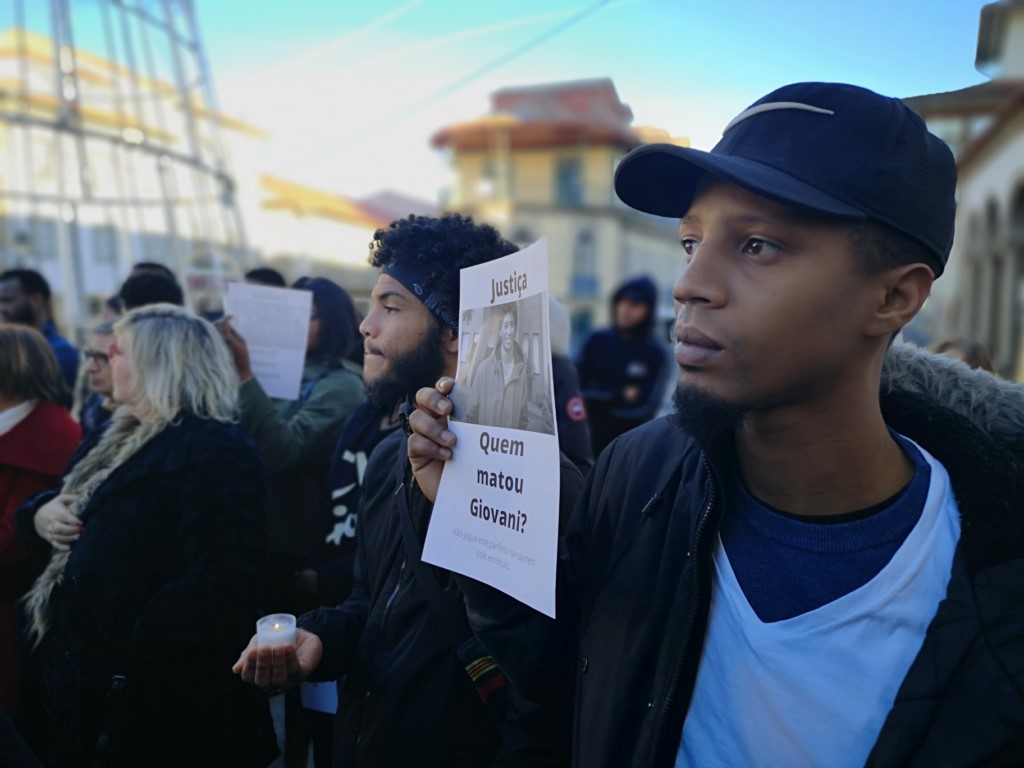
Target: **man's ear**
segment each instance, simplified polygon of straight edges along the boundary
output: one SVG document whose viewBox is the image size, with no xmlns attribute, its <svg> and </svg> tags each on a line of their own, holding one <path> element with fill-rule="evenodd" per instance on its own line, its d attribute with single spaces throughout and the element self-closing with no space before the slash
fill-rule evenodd
<svg viewBox="0 0 1024 768">
<path fill-rule="evenodd" d="M 920 310 L 930 294 L 930 290 L 935 277 L 931 268 L 921 262 L 884 271 L 879 276 L 881 292 L 874 294 L 882 298 L 872 310 L 867 329 L 868 336 L 890 336 L 909 323 Z"/>
</svg>

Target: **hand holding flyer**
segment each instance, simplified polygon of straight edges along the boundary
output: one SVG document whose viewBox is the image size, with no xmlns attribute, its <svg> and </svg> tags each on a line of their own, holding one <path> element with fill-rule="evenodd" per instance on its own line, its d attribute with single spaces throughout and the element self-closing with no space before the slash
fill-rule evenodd
<svg viewBox="0 0 1024 768">
<path fill-rule="evenodd" d="M 248 346 L 253 374 L 270 398 L 297 399 L 299 395 L 309 327 L 312 296 L 311 292 L 239 283 L 230 283 L 224 299 L 225 313 L 231 316 L 233 325 L 245 340 Z"/>
<path fill-rule="evenodd" d="M 554 617 L 558 519 L 559 449 L 555 426 L 548 310 L 546 240 L 542 240 L 525 250 L 461 271 L 460 341 L 459 364 L 451 399 L 455 408 L 448 427 L 456 436 L 458 446 L 443 473 L 423 551 L 423 560 L 485 582 L 550 616 Z"/>
</svg>

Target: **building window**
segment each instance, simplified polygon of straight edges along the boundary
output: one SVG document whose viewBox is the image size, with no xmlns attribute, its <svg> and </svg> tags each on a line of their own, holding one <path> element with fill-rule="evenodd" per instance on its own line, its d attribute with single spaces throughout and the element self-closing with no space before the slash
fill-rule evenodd
<svg viewBox="0 0 1024 768">
<path fill-rule="evenodd" d="M 573 264 L 570 291 L 573 296 L 579 298 L 596 298 L 599 292 L 599 282 L 597 272 L 597 264 L 595 239 L 592 231 L 588 229 L 582 229 L 577 233 L 573 249 Z"/>
<path fill-rule="evenodd" d="M 579 157 L 567 157 L 556 160 L 555 179 L 556 184 L 555 197 L 555 202 L 560 205 L 569 206 L 580 206 L 583 201 L 582 174 L 582 164 Z"/>
<path fill-rule="evenodd" d="M 572 314 L 570 318 L 571 329 L 570 344 L 570 357 L 576 359 L 583 346 L 593 329 L 593 313 L 588 309 L 583 309 Z"/>
<path fill-rule="evenodd" d="M 511 241 L 523 248 L 533 243 L 537 238 L 530 229 L 524 226 L 520 226 L 513 230 Z"/>
</svg>

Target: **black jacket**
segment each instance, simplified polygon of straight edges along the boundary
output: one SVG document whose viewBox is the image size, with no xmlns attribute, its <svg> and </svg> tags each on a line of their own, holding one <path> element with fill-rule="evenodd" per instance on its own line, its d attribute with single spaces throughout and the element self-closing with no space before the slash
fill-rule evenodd
<svg viewBox="0 0 1024 768">
<path fill-rule="evenodd" d="M 81 514 L 85 529 L 73 546 L 61 583 L 49 600 L 50 629 L 31 659 L 38 694 L 47 713 L 50 766 L 88 766 L 105 721 L 110 728 L 111 765 L 266 766 L 277 753 L 266 696 L 233 675 L 230 668 L 252 635 L 259 614 L 258 582 L 266 557 L 265 521 L 267 494 L 260 458 L 242 429 L 185 414 L 152 439 L 101 484 Z M 49 491 L 26 502 L 17 512 L 18 535 L 37 554 L 50 549 L 36 534 L 31 521 L 37 509 L 55 494 Z M 108 708 L 108 695 L 115 672 L 127 678 L 122 701 Z M 71 467 L 93 444 L 87 441 L 72 460 Z"/>
<path fill-rule="evenodd" d="M 409 508 L 421 544 L 426 532 L 428 506 L 410 481 L 404 434 L 397 432 L 386 437 L 373 452 L 366 468 L 360 509 L 354 586 L 350 597 L 338 608 L 324 608 L 302 615 L 298 625 L 320 636 L 325 655 L 311 680 L 328 681 L 347 674 L 340 698 L 334 737 L 334 766 L 387 766 L 406 765 L 471 768 L 493 764 L 552 765 L 549 747 L 557 752 L 559 744 L 537 743 L 537 739 L 563 740 L 561 760 L 568 761 L 568 711 L 561 734 L 550 709 L 540 715 L 536 738 L 529 744 L 533 724 L 513 715 L 515 729 L 500 725 L 481 700 L 452 641 L 452 634 L 471 638 L 468 622 L 455 629 L 441 625 L 424 597 L 421 577 L 435 578 L 461 613 L 463 598 L 448 572 L 410 560 L 403 545 L 399 514 Z M 564 509 L 570 510 L 582 480 L 577 469 L 566 459 L 562 459 Z M 397 494 L 409 494 L 410 507 L 400 504 Z"/>
<path fill-rule="evenodd" d="M 585 768 L 674 765 L 703 643 L 710 600 L 711 556 L 718 523 L 731 506 L 724 479 L 735 465 L 729 444 L 707 452 L 663 418 L 620 437 L 601 457 L 588 479 L 562 546 L 557 628 L 475 582 L 460 580 L 469 603 L 473 628 L 523 693 L 539 700 L 577 679 L 574 763 Z M 930 382 L 902 380 L 882 398 L 888 425 L 922 445 L 948 469 L 960 509 L 962 528 L 946 600 L 941 604 L 916 659 L 905 678 L 868 761 L 877 766 L 1015 764 L 1024 761 L 1024 527 L 1021 505 L 1024 495 L 1024 395 L 1003 386 L 998 394 L 1013 401 L 1008 425 L 994 402 L 984 431 L 948 405 L 986 406 L 984 390 L 971 391 L 965 366 L 946 367 Z M 927 389 L 939 379 L 949 386 Z"/>
</svg>

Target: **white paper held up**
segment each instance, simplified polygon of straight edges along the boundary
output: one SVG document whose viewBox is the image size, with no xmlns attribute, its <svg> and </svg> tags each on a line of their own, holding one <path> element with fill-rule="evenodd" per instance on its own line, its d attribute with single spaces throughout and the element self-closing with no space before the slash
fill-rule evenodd
<svg viewBox="0 0 1024 768">
<path fill-rule="evenodd" d="M 546 239 L 528 248 L 491 262 L 462 270 L 460 282 L 460 346 L 458 370 L 452 400 L 456 410 L 448 426 L 458 439 L 453 458 L 445 464 L 423 551 L 423 560 L 484 582 L 554 618 L 560 467 L 551 368 Z"/>
<path fill-rule="evenodd" d="M 307 291 L 230 282 L 224 300 L 225 314 L 232 316 L 232 324 L 248 345 L 253 374 L 267 394 L 273 398 L 294 400 L 299 397 L 302 374 L 305 358 L 313 295 Z"/>
</svg>

